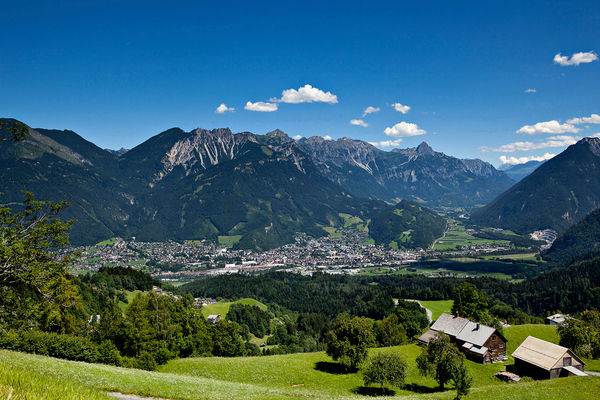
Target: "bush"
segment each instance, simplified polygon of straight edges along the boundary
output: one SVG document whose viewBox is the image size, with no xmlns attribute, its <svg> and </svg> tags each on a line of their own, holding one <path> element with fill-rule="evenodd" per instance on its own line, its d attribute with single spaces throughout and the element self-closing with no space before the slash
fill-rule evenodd
<svg viewBox="0 0 600 400">
<path fill-rule="evenodd" d="M 100 359 L 99 362 L 106 364 L 117 366 L 122 366 L 122 358 L 120 353 L 116 346 L 112 342 L 107 340 L 101 343 L 98 347 L 98 351 Z"/>
<path fill-rule="evenodd" d="M 135 368 L 151 371 L 155 370 L 157 367 L 157 363 L 153 355 L 143 350 L 135 360 L 134 364 Z"/>
<path fill-rule="evenodd" d="M 17 332 L 11 332 L 7 334 L 3 334 L 0 340 L 0 344 L 3 348 L 18 351 L 77 361 L 82 361 L 91 363 L 104 362 L 101 356 L 98 346 L 86 338 L 62 334 L 37 331 L 19 331 Z M 108 356 L 113 360 L 115 356 Z"/>
</svg>

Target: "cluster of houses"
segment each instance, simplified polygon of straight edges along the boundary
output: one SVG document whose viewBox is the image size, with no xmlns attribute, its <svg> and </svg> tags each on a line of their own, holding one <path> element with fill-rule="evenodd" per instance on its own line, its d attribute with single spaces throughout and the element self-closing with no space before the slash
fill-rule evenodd
<svg viewBox="0 0 600 400">
<path fill-rule="evenodd" d="M 180 295 L 176 295 L 171 291 L 165 291 L 161 288 L 157 286 L 153 286 L 153 292 L 154 292 L 160 295 L 172 297 L 178 301 L 180 301 L 184 298 Z"/>
<path fill-rule="evenodd" d="M 497 361 L 507 361 L 506 348 L 507 339 L 494 328 L 454 315 L 443 313 L 417 341 L 422 345 L 427 346 L 432 339 L 439 333 L 444 333 L 462 350 L 469 359 L 486 364 Z M 524 376 L 529 376 L 539 379 L 548 379 L 566 376 L 586 376 L 584 369 L 584 362 L 569 349 L 540 339 L 529 335 L 512 354 L 515 364 L 506 367 L 516 374 Z"/>
</svg>

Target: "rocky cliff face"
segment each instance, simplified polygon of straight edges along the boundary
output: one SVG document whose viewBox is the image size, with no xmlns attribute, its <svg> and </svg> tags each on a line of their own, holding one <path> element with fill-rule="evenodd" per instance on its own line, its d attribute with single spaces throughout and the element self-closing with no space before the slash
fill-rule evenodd
<svg viewBox="0 0 600 400">
<path fill-rule="evenodd" d="M 180 166 L 184 169 L 186 175 L 200 172 L 225 161 L 230 161 L 235 159 L 245 152 L 244 147 L 249 142 L 257 142 L 251 133 L 245 133 L 233 134 L 228 128 L 211 130 L 197 129 L 191 132 L 184 138 L 174 143 L 162 158 L 161 161 L 163 168 L 155 176 L 154 181 L 160 180 L 172 171 L 175 167 Z"/>
</svg>

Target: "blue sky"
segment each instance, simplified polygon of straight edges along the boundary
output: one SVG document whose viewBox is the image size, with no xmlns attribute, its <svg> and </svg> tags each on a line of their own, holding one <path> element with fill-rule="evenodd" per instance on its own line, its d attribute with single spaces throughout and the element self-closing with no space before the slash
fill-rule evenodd
<svg viewBox="0 0 600 400">
<path fill-rule="evenodd" d="M 35 2 L 27 0 L 3 4 L 4 26 L 0 41 L 0 116 L 17 118 L 34 127 L 71 129 L 103 148 L 132 147 L 174 125 L 183 129 L 229 127 L 235 132 L 265 133 L 278 127 L 292 136 L 348 137 L 376 143 L 382 148 L 412 147 L 425 140 L 435 149 L 460 158 L 481 158 L 498 166 L 501 156 L 521 159 L 558 153 L 578 138 L 600 133 L 600 95 L 600 1 L 382 1 L 330 2 L 192 1 L 100 1 Z M 215 112 L 221 103 L 236 111 Z M 369 105 L 379 111 L 362 116 Z M 250 111 L 254 109 L 278 108 L 272 112 Z"/>
</svg>

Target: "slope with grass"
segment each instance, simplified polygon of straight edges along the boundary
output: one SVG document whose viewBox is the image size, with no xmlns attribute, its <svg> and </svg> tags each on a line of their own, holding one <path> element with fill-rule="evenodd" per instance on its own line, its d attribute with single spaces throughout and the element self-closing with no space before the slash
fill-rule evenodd
<svg viewBox="0 0 600 400">
<path fill-rule="evenodd" d="M 207 305 L 202 307 L 202 314 L 206 317 L 209 315 L 217 314 L 224 318 L 227 314 L 232 304 L 240 304 L 244 305 L 257 306 L 263 310 L 263 311 L 267 310 L 267 306 L 259 301 L 251 298 L 244 298 L 239 300 L 231 302 L 225 302 L 221 301 L 216 304 Z"/>
<path fill-rule="evenodd" d="M 432 318 L 434 322 L 442 313 L 450 313 L 453 305 L 453 300 L 441 300 L 431 301 L 419 300 L 422 306 L 432 311 Z"/>
<path fill-rule="evenodd" d="M 247 358 L 205 358 L 174 360 L 162 367 L 162 372 L 151 372 L 61 360 L 40 356 L 0 350 L 0 398 L 25 399 L 97 399 L 106 398 L 102 392 L 117 392 L 169 399 L 271 399 L 298 398 L 310 399 L 369 398 L 361 395 L 371 395 L 377 391 L 363 386 L 360 373 L 344 373 L 323 353 L 311 353 Z M 510 398 L 529 399 L 585 399 L 592 398 L 600 389 L 600 377 L 578 377 L 514 384 L 507 384 L 493 378 L 494 373 L 504 369 L 504 364 L 483 365 L 467 361 L 467 367 L 474 378 L 474 385 L 468 399 Z M 414 358 L 422 351 L 417 345 L 412 344 L 393 348 L 374 349 L 370 352 L 399 351 L 410 364 L 404 389 L 394 388 L 389 399 L 454 399 L 455 390 L 438 391 L 436 383 L 430 378 L 424 378 L 417 373 Z M 537 332 L 537 336 L 551 336 L 555 329 L 551 327 L 535 326 L 524 326 L 517 329 L 505 329 L 510 341 L 516 342 L 518 337 Z M 509 344 L 509 349 L 514 350 L 516 344 Z"/>
</svg>

